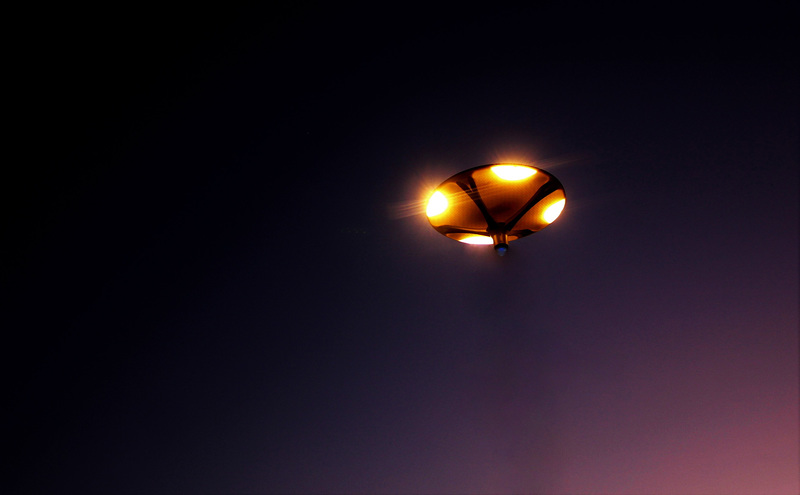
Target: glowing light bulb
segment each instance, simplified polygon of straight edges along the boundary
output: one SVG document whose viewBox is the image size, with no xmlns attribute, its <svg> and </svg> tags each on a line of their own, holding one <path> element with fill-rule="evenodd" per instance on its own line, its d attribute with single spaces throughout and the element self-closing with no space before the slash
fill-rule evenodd
<svg viewBox="0 0 800 495">
<path fill-rule="evenodd" d="M 547 223 L 551 223 L 560 215 L 563 210 L 565 206 L 565 199 L 562 199 L 550 205 L 543 213 L 543 218 Z"/>
<path fill-rule="evenodd" d="M 476 235 L 468 235 L 457 240 L 463 243 L 475 245 L 493 245 L 493 240 L 490 236 Z"/>
<path fill-rule="evenodd" d="M 439 191 L 435 191 L 431 196 L 428 202 L 426 212 L 427 216 L 430 217 L 438 215 L 444 212 L 448 207 L 448 201 L 444 194 Z"/>
<path fill-rule="evenodd" d="M 536 169 L 530 167 L 518 165 L 496 165 L 491 167 L 492 172 L 503 180 L 514 181 L 524 180 L 536 174 Z"/>
</svg>

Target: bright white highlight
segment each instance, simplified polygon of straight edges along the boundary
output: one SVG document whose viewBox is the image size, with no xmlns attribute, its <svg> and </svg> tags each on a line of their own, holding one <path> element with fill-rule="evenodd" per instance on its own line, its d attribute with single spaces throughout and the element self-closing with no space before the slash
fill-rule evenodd
<svg viewBox="0 0 800 495">
<path fill-rule="evenodd" d="M 492 172 L 500 178 L 504 180 L 513 181 L 517 181 L 526 179 L 537 173 L 536 169 L 530 167 L 517 165 L 497 165 L 491 167 Z"/>
<path fill-rule="evenodd" d="M 491 237 L 479 235 L 469 235 L 457 240 L 461 241 L 459 242 L 475 245 L 492 245 L 493 241 Z"/>
<path fill-rule="evenodd" d="M 444 212 L 448 207 L 448 201 L 444 194 L 439 191 L 435 191 L 431 196 L 428 202 L 426 212 L 428 217 L 436 216 Z"/>
<path fill-rule="evenodd" d="M 548 223 L 552 223 L 559 216 L 563 210 L 565 206 L 565 199 L 562 199 L 550 205 L 544 212 L 543 215 L 544 220 Z"/>
</svg>

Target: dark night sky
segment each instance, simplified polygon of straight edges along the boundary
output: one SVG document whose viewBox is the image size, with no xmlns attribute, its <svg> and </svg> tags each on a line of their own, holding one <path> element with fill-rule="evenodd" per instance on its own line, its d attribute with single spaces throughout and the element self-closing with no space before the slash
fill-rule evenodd
<svg viewBox="0 0 800 495">
<path fill-rule="evenodd" d="M 4 443 L 14 459 L 3 468 L 14 493 L 441 493 L 792 495 L 798 493 L 798 88 L 796 14 L 793 10 L 702 10 L 669 3 L 619 11 L 535 2 L 523 9 L 485 7 L 444 11 L 408 4 L 378 4 L 366 9 L 315 6 L 169 10 L 128 7 L 18 11 L 8 21 L 17 27 L 6 59 L 8 144 L 2 172 L 2 326 L 4 330 Z M 556 175 L 567 189 L 567 207 L 557 223 L 513 244 L 507 256 L 450 241 L 430 228 L 420 205 L 440 181 L 466 168 L 503 161 L 537 164 Z"/>
</svg>

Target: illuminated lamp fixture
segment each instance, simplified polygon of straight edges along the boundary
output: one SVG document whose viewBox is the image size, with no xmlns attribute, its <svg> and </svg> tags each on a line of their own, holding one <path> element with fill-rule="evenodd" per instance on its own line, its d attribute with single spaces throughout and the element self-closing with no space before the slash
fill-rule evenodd
<svg viewBox="0 0 800 495">
<path fill-rule="evenodd" d="M 443 182 L 437 187 L 428 200 L 426 211 L 430 223 L 439 233 L 463 243 L 493 245 L 499 255 L 504 255 L 508 249 L 508 243 L 543 229 L 557 218 L 564 208 L 566 199 L 563 186 L 555 176 L 541 169 L 527 165 L 507 164 L 491 164 L 473 168 L 454 175 Z"/>
</svg>

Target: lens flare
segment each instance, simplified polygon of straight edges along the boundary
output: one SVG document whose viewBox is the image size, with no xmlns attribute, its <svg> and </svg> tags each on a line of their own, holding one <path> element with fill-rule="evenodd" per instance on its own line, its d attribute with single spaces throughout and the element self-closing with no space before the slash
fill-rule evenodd
<svg viewBox="0 0 800 495">
<path fill-rule="evenodd" d="M 565 199 L 562 199 L 550 205 L 543 213 L 543 219 L 548 223 L 552 223 L 560 215 L 563 210 L 565 206 Z"/>
<path fill-rule="evenodd" d="M 444 194 L 439 191 L 435 191 L 431 196 L 428 203 L 426 211 L 428 217 L 436 216 L 444 212 L 448 207 L 448 201 Z"/>
<path fill-rule="evenodd" d="M 536 169 L 530 167 L 518 165 L 496 165 L 491 167 L 492 172 L 503 180 L 512 181 L 517 181 L 526 179 L 536 174 Z"/>
</svg>

